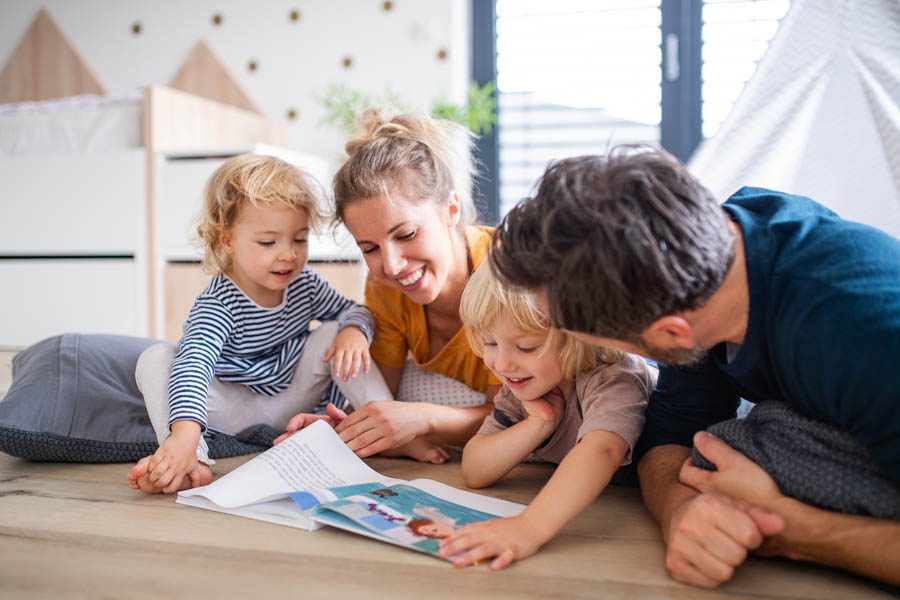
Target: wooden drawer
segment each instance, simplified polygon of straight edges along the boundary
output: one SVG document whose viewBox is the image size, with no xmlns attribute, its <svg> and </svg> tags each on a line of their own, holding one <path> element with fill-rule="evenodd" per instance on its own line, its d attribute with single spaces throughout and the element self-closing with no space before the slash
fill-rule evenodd
<svg viewBox="0 0 900 600">
<path fill-rule="evenodd" d="M 91 333 L 104 333 L 147 336 L 144 295 L 140 294 L 135 261 L 126 259 L 68 260 L 16 260 L 0 259 L 0 277 L 5 293 L 0 296 L 0 347 L 21 348 L 50 336 L 68 332 Z"/>
</svg>

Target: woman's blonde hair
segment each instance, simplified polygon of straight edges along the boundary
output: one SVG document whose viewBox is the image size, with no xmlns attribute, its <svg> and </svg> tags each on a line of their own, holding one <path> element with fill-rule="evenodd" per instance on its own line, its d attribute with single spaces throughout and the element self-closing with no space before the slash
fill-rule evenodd
<svg viewBox="0 0 900 600">
<path fill-rule="evenodd" d="M 221 246 L 221 235 L 233 226 L 242 205 L 246 202 L 254 206 L 266 205 L 283 206 L 308 213 L 310 231 L 316 231 L 324 220 L 320 207 L 324 201 L 324 193 L 321 187 L 312 177 L 296 167 L 274 157 L 252 154 L 241 154 L 228 159 L 211 175 L 205 187 L 203 207 L 196 232 L 199 244 L 203 250 L 203 266 L 206 271 L 215 274 L 225 271 L 230 264 L 230 259 Z"/>
<path fill-rule="evenodd" d="M 470 346 L 477 355 L 482 356 L 482 334 L 501 318 L 505 319 L 517 329 L 529 335 L 549 334 L 541 352 L 547 352 L 561 343 L 559 354 L 563 377 L 572 378 L 579 373 L 589 370 L 601 363 L 610 364 L 618 362 L 624 356 L 620 351 L 605 347 L 595 347 L 580 341 L 567 332 L 553 327 L 549 317 L 540 310 L 532 294 L 522 289 L 503 287 L 490 269 L 489 261 L 485 259 L 468 280 L 461 299 L 460 314 Z"/>
<path fill-rule="evenodd" d="M 471 155 L 472 133 L 456 123 L 420 114 L 397 114 L 387 107 L 377 107 L 365 111 L 357 121 L 361 134 L 345 143 L 347 158 L 334 177 L 333 188 L 336 219 L 342 222 L 345 208 L 354 202 L 371 197 L 390 197 L 390 192 L 397 190 L 413 201 L 431 200 L 440 205 L 448 201 L 450 193 L 456 191 L 460 200 L 462 226 L 474 223 L 477 215 L 471 193 L 474 165 Z"/>
</svg>

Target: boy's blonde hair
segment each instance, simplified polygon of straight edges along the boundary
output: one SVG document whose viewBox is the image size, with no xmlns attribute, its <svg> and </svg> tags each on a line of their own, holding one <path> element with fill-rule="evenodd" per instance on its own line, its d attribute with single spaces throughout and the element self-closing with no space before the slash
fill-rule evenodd
<svg viewBox="0 0 900 600">
<path fill-rule="evenodd" d="M 233 226 L 242 205 L 247 202 L 256 207 L 263 205 L 285 206 L 308 213 L 310 230 L 316 231 L 324 219 L 320 207 L 324 201 L 322 187 L 310 176 L 298 168 L 274 157 L 254 154 L 241 154 L 228 159 L 211 175 L 205 187 L 203 207 L 197 229 L 198 243 L 204 250 L 203 266 L 206 271 L 214 274 L 224 272 L 230 266 L 230 259 L 221 246 L 221 235 Z"/>
<path fill-rule="evenodd" d="M 348 157 L 334 177 L 333 186 L 336 218 L 342 222 L 345 208 L 354 202 L 371 197 L 389 197 L 393 189 L 401 192 L 414 201 L 430 200 L 441 206 L 447 201 L 451 192 L 455 191 L 459 195 L 461 210 L 461 227 L 474 223 L 477 217 L 471 191 L 474 169 L 471 152 L 473 134 L 458 124 L 447 120 L 433 118 L 425 114 L 397 114 L 388 107 L 377 107 L 366 110 L 357 121 L 361 134 L 347 142 L 345 147 Z"/>
<path fill-rule="evenodd" d="M 492 272 L 488 260 L 484 260 L 470 277 L 461 298 L 460 313 L 466 335 L 472 349 L 478 356 L 482 356 L 482 334 L 502 317 L 523 333 L 539 335 L 547 333 L 548 337 L 541 352 L 547 352 L 561 341 L 560 360 L 563 377 L 572 378 L 579 373 L 589 370 L 600 363 L 611 364 L 618 362 L 624 355 L 613 348 L 595 347 L 580 341 L 567 332 L 553 327 L 549 317 L 541 312 L 532 294 L 525 290 L 503 287 Z"/>
</svg>

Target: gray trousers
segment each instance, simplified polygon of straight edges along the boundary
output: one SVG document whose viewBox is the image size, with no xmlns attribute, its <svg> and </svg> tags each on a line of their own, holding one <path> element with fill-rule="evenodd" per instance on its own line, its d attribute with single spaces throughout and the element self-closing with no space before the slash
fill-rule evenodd
<svg viewBox="0 0 900 600">
<path fill-rule="evenodd" d="M 232 435 L 254 425 L 265 424 L 278 431 L 285 431 L 289 418 L 301 412 L 312 412 L 331 381 L 331 364 L 321 360 L 338 332 L 336 322 L 325 322 L 311 333 L 297 364 L 292 382 L 287 389 L 274 396 L 259 395 L 246 386 L 213 378 L 209 388 L 207 402 L 207 424 L 210 429 Z M 176 347 L 174 343 L 160 343 L 147 348 L 139 357 L 135 372 L 137 385 L 143 395 L 151 422 L 160 445 L 170 436 L 169 422 L 168 383 Z M 333 380 L 354 409 L 370 401 L 394 399 L 378 369 L 373 365 L 368 374 L 362 372 L 354 379 L 344 381 L 338 378 Z M 208 446 L 202 437 L 197 450 L 197 459 L 204 464 L 215 464 L 208 456 Z"/>
</svg>

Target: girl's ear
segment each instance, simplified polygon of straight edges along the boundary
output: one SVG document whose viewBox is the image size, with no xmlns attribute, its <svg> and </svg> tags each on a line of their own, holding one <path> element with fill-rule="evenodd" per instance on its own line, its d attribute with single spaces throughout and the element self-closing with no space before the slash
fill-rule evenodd
<svg viewBox="0 0 900 600">
<path fill-rule="evenodd" d="M 220 230 L 218 234 L 219 243 L 223 251 L 228 255 L 232 255 L 234 250 L 233 247 L 233 238 L 230 231 L 226 230 Z"/>
<path fill-rule="evenodd" d="M 460 221 L 462 208 L 459 196 L 455 190 L 452 190 L 449 194 L 447 202 L 447 207 L 448 223 L 452 228 L 458 225 Z"/>
</svg>

